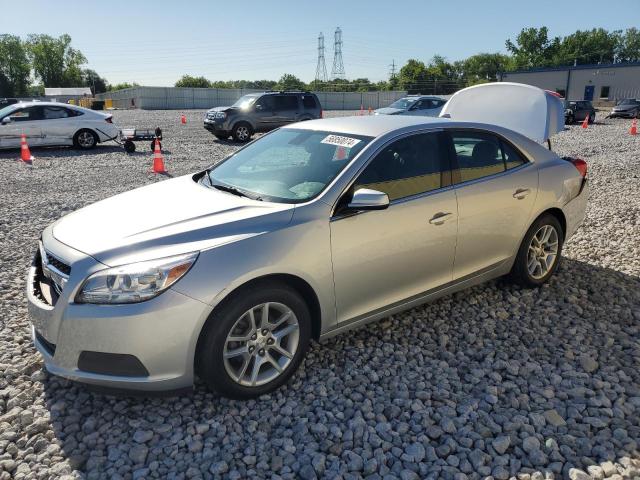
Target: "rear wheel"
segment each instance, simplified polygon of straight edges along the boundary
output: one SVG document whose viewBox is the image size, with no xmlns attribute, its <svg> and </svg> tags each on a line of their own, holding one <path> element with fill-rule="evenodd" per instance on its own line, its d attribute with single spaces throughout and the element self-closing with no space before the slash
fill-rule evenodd
<svg viewBox="0 0 640 480">
<path fill-rule="evenodd" d="M 124 143 L 124 148 L 127 153 L 131 153 L 135 152 L 136 148 L 135 144 L 134 142 L 130 140 L 126 140 Z"/>
<path fill-rule="evenodd" d="M 91 130 L 87 129 L 82 129 L 75 134 L 73 140 L 74 146 L 84 150 L 88 150 L 94 148 L 97 144 L 99 139 L 97 134 Z"/>
<path fill-rule="evenodd" d="M 243 143 L 249 141 L 253 133 L 253 129 L 248 123 L 244 122 L 240 122 L 233 127 L 232 134 L 234 140 L 238 141 Z"/>
<path fill-rule="evenodd" d="M 286 286 L 263 283 L 237 292 L 216 311 L 211 315 L 204 328 L 198 343 L 197 370 L 199 375 L 211 389 L 225 396 L 240 399 L 252 398 L 271 392 L 286 382 L 297 369 L 305 354 L 309 343 L 311 327 L 311 317 L 306 303 L 296 291 Z"/>
<path fill-rule="evenodd" d="M 537 219 L 528 230 L 520 247 L 510 275 L 514 281 L 528 288 L 537 287 L 547 282 L 557 269 L 561 256 L 564 234 L 561 226 L 557 218 L 550 214 L 545 214 Z"/>
</svg>

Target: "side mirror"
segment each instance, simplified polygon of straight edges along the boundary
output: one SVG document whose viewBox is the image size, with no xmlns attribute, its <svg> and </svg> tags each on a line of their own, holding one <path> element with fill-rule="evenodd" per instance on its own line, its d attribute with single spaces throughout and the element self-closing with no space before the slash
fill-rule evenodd
<svg viewBox="0 0 640 480">
<path fill-rule="evenodd" d="M 1 125 L 6 125 L 12 122 L 12 120 L 10 116 L 7 116 L 3 118 L 1 122 L 3 124 Z"/>
<path fill-rule="evenodd" d="M 389 199 L 386 193 L 370 189 L 366 189 L 362 188 L 355 191 L 351 200 L 347 206 L 350 210 L 357 210 L 361 211 L 374 210 L 382 210 L 388 208 L 389 204 Z"/>
<path fill-rule="evenodd" d="M 255 106 L 255 110 L 259 111 L 263 110 L 263 106 L 260 104 L 256 104 Z"/>
</svg>

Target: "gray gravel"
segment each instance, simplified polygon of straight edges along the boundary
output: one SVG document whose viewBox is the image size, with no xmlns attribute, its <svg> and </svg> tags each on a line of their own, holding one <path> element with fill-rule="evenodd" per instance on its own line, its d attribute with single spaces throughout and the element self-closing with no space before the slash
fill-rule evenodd
<svg viewBox="0 0 640 480">
<path fill-rule="evenodd" d="M 290 478 L 451 479 L 640 478 L 640 137 L 628 136 L 629 121 L 606 120 L 585 130 L 576 125 L 557 137 L 554 148 L 562 154 L 576 154 L 589 161 L 592 193 L 586 223 L 566 246 L 564 264 L 551 283 L 538 290 L 522 290 L 498 280 L 313 346 L 304 364 L 287 387 L 256 401 L 238 402 L 215 397 L 199 385 L 193 395 L 180 398 L 131 399 L 104 396 L 45 373 L 31 342 L 23 289 L 26 270 L 40 231 L 46 224 L 79 207 L 130 188 L 165 179 L 148 173 L 153 160 L 146 144 L 130 157 L 114 146 L 102 146 L 87 155 L 68 149 L 36 150 L 32 169 L 15 161 L 17 150 L 0 154 L 0 479 L 91 478 Z M 116 111 L 115 118 L 120 125 L 163 126 L 166 167 L 174 175 L 191 172 L 220 159 L 237 147 L 219 143 L 201 128 L 201 111 L 187 111 L 188 125 L 179 125 L 179 112 Z"/>
</svg>

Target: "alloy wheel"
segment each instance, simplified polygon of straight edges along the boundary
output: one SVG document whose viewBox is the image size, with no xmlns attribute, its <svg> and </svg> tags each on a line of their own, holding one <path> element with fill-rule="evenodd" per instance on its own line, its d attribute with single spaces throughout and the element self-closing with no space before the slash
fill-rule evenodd
<svg viewBox="0 0 640 480">
<path fill-rule="evenodd" d="M 249 132 L 248 128 L 244 126 L 237 127 L 236 134 L 239 140 L 243 141 L 249 138 Z"/>
<path fill-rule="evenodd" d="M 82 131 L 78 136 L 78 144 L 83 148 L 89 148 L 93 147 L 95 143 L 95 139 L 92 133 L 87 131 Z"/>
<path fill-rule="evenodd" d="M 533 235 L 528 249 L 527 262 L 527 268 L 530 275 L 533 279 L 538 280 L 542 279 L 551 271 L 557 260 L 559 247 L 559 241 L 557 229 L 550 225 L 544 225 Z"/>
<path fill-rule="evenodd" d="M 226 338 L 223 353 L 224 366 L 227 373 L 236 383 L 244 386 L 253 387 L 269 383 L 281 375 L 291 362 L 298 348 L 300 335 L 300 329 L 297 317 L 291 309 L 282 303 L 270 302 L 254 306 L 237 319 Z"/>
</svg>

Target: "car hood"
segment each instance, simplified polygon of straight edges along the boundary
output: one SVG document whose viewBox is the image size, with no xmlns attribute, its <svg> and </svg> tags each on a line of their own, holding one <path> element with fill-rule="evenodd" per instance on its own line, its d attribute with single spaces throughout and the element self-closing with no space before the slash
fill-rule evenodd
<svg viewBox="0 0 640 480">
<path fill-rule="evenodd" d="M 632 110 L 638 108 L 638 106 L 636 105 L 618 105 L 613 107 L 613 111 L 625 111 Z"/>
<path fill-rule="evenodd" d="M 196 182 L 192 176 L 188 175 L 150 185 L 117 195 L 90 205 L 68 215 L 55 222 L 52 227 L 53 236 L 61 242 L 92 257 L 109 266 L 113 266 L 207 249 L 271 231 L 287 225 L 291 220 L 295 205 L 257 201 L 209 188 Z"/>
<path fill-rule="evenodd" d="M 388 107 L 383 107 L 385 108 L 380 108 L 375 110 L 374 113 L 376 114 L 391 115 L 395 114 L 399 114 L 405 111 L 406 110 L 396 108 Z"/>
<path fill-rule="evenodd" d="M 221 106 L 219 107 L 215 107 L 208 110 L 207 112 L 216 112 L 225 111 L 234 110 L 237 108 L 230 106 Z"/>
</svg>

